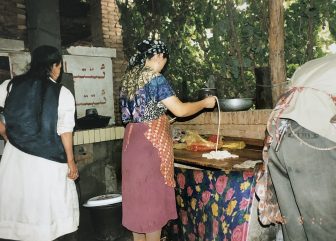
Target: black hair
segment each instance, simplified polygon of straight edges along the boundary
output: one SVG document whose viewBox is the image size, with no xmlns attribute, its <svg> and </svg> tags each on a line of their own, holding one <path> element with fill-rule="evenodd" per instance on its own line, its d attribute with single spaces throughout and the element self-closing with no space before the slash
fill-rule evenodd
<svg viewBox="0 0 336 241">
<path fill-rule="evenodd" d="M 23 81 L 27 78 L 35 78 L 40 84 L 39 96 L 41 101 L 40 100 L 41 107 L 44 101 L 47 85 L 46 83 L 50 76 L 50 73 L 54 64 L 60 64 L 62 61 L 62 56 L 59 50 L 55 47 L 46 45 L 42 45 L 33 50 L 31 57 L 31 61 L 29 70 L 25 73 L 21 75 L 16 76 L 8 83 L 7 88 L 7 95 L 9 94 L 11 86 L 13 85 L 14 81 Z M 60 79 L 63 69 L 61 69 L 60 76 L 57 78 Z M 41 114 L 42 106 L 39 110 L 39 114 Z"/>
<path fill-rule="evenodd" d="M 62 61 L 62 56 L 59 50 L 55 47 L 47 45 L 43 45 L 34 49 L 32 53 L 31 58 L 30 68 L 27 73 L 27 75 L 39 78 L 40 79 L 45 79 L 50 77 L 50 73 L 54 64 L 60 64 Z M 61 72 L 62 74 L 62 69 Z"/>
</svg>

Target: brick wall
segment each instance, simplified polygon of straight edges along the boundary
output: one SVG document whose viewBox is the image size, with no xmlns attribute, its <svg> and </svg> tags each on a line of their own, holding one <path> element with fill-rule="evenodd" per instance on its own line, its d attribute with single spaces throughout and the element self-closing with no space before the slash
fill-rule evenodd
<svg viewBox="0 0 336 241">
<path fill-rule="evenodd" d="M 115 111 L 116 119 L 116 124 L 121 124 L 120 114 L 119 107 L 119 90 L 122 76 L 123 76 L 127 63 L 127 61 L 125 58 L 123 50 L 122 27 L 119 22 L 120 17 L 120 13 L 117 5 L 115 0 L 90 0 L 91 16 L 91 27 L 92 39 L 94 46 L 99 46 L 112 48 L 116 49 L 116 58 L 112 59 L 113 67 L 114 95 Z"/>
<path fill-rule="evenodd" d="M 0 4 L 0 37 L 3 38 L 11 39 L 26 40 L 26 11 L 25 0 L 2 0 Z"/>
<path fill-rule="evenodd" d="M 114 94 L 115 112 L 115 119 L 117 124 L 121 124 L 118 98 L 121 79 L 125 70 L 128 61 L 125 58 L 123 50 L 122 28 L 119 22 L 120 14 L 118 7 L 115 0 L 90 0 L 91 15 L 91 23 L 92 45 L 98 47 L 107 47 L 116 49 L 116 58 L 112 59 L 113 67 Z M 0 4 L 0 38 L 17 39 L 27 42 L 26 11 L 25 0 L 2 0 Z"/>
<path fill-rule="evenodd" d="M 267 121 L 271 112 L 270 108 L 263 110 L 257 110 L 234 112 L 221 112 L 220 117 L 220 123 L 221 121 L 220 130 L 220 135 L 232 137 L 248 138 L 255 139 L 263 140 L 264 138 Z M 218 112 L 206 112 L 199 115 L 195 118 L 188 121 L 182 122 L 176 122 L 171 126 L 175 129 L 186 130 L 196 130 L 200 134 L 217 134 L 218 122 Z"/>
</svg>

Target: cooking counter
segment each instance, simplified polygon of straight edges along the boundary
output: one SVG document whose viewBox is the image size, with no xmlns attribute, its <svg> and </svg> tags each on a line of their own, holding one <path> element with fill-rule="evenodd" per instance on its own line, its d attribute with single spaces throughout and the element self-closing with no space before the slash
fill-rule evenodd
<svg viewBox="0 0 336 241">
<path fill-rule="evenodd" d="M 230 153 L 235 154 L 239 156 L 238 158 L 227 158 L 223 160 L 209 159 L 202 157 L 203 152 L 197 152 L 185 150 L 180 150 L 174 149 L 175 162 L 178 163 L 200 167 L 205 169 L 207 168 L 214 169 L 218 169 L 226 171 L 236 171 L 249 169 L 250 168 L 245 168 L 237 166 L 237 164 L 241 164 L 248 160 L 253 161 L 260 161 L 262 158 L 262 154 L 261 150 L 253 149 L 229 150 Z M 252 166 L 250 169 L 253 169 Z"/>
</svg>

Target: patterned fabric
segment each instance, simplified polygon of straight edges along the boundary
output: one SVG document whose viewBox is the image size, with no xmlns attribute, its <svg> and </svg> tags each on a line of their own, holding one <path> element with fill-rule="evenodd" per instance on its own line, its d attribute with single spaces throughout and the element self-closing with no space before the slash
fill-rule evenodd
<svg viewBox="0 0 336 241">
<path fill-rule="evenodd" d="M 166 229 L 169 240 L 224 240 L 243 241 L 247 239 L 248 229 L 248 224 L 250 217 L 251 207 L 254 195 L 255 181 L 254 171 L 250 170 L 226 173 L 222 171 L 198 170 L 175 168 L 175 177 L 177 181 L 177 186 L 175 189 L 179 219 L 170 222 Z"/>
<path fill-rule="evenodd" d="M 171 86 L 163 75 L 155 73 L 148 67 L 141 68 L 139 67 L 134 67 L 130 72 L 129 70 L 123 80 L 120 95 L 120 101 L 123 123 L 146 123 L 149 128 L 145 135 L 148 140 L 152 143 L 154 147 L 158 150 L 161 161 L 160 170 L 165 180 L 165 184 L 171 187 L 175 187 L 175 183 L 173 175 L 173 163 L 174 159 L 173 154 L 173 149 L 172 138 L 170 132 L 170 124 L 166 115 L 167 108 L 161 103 L 161 101 L 175 94 Z"/>
<path fill-rule="evenodd" d="M 129 62 L 128 68 L 132 68 L 136 66 L 144 66 L 145 62 L 145 60 L 149 57 L 155 55 L 153 54 L 157 54 L 164 53 L 166 57 L 170 56 L 167 48 L 163 41 L 157 40 L 146 39 L 137 45 L 137 50 L 136 54 L 132 56 Z"/>
<path fill-rule="evenodd" d="M 122 94 L 128 96 L 129 99 L 133 100 L 135 97 L 137 91 L 145 86 L 149 81 L 155 77 L 161 75 L 159 74 L 154 72 L 151 68 L 147 67 L 143 67 L 137 66 L 131 70 L 127 71 L 125 75 L 123 77 L 121 85 L 121 90 Z"/>
<path fill-rule="evenodd" d="M 274 187 L 267 167 L 268 161 L 268 150 L 273 138 L 269 136 L 266 137 L 265 145 L 263 150 L 263 154 L 264 168 L 258 171 L 256 177 L 256 194 L 259 198 L 258 211 L 259 220 L 263 225 L 267 225 L 279 223 L 283 223 L 283 219 L 280 211 L 276 196 Z"/>
<path fill-rule="evenodd" d="M 285 124 L 281 122 L 280 116 L 283 110 L 288 104 L 292 99 L 292 93 L 297 90 L 290 90 L 283 95 L 279 100 L 276 106 L 272 112 L 268 120 L 267 127 L 267 131 L 264 142 L 263 155 L 264 168 L 258 172 L 257 177 L 256 184 L 256 194 L 260 200 L 258 206 L 258 214 L 260 222 L 264 225 L 267 225 L 279 223 L 283 223 L 283 219 L 280 211 L 276 196 L 274 187 L 271 178 L 269 174 L 268 165 L 269 158 L 268 151 L 271 144 L 275 141 L 280 144 L 281 140 L 281 134 L 284 130 Z M 274 133 L 274 136 L 270 135 L 270 133 Z"/>
<path fill-rule="evenodd" d="M 129 77 L 124 78 L 130 80 L 131 76 L 135 78 L 138 78 L 137 85 L 132 85 L 129 83 L 127 84 L 124 80 L 120 95 L 120 101 L 122 116 L 122 120 L 124 123 L 135 122 L 148 122 L 157 119 L 161 116 L 164 115 L 167 109 L 160 101 L 171 96 L 175 95 L 175 93 L 165 77 L 160 74 L 155 74 L 151 69 L 147 68 L 139 69 L 135 68 L 134 71 L 129 72 Z M 134 91 L 133 88 L 138 88 Z"/>
<path fill-rule="evenodd" d="M 165 184 L 171 187 L 175 187 L 174 172 L 174 165 L 173 144 L 173 140 L 171 134 L 169 121 L 166 115 L 162 115 L 159 119 L 152 121 L 148 124 L 149 129 L 145 134 L 146 137 L 153 145 L 159 152 L 159 154 L 161 161 L 160 170 L 165 180 Z"/>
<path fill-rule="evenodd" d="M 126 127 L 124 137 L 122 153 L 122 192 L 123 226 L 132 231 L 139 233 L 146 233 L 155 231 L 161 229 L 169 220 L 177 218 L 175 194 L 173 187 L 167 186 L 160 170 L 161 160 L 158 150 L 153 145 L 144 135 L 148 130 L 148 123 L 129 123 Z"/>
</svg>

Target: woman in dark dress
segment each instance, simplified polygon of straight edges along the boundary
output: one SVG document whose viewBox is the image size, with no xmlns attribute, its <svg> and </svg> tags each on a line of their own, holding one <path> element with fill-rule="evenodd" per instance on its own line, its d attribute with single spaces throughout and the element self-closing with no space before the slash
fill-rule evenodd
<svg viewBox="0 0 336 241">
<path fill-rule="evenodd" d="M 123 225 L 133 232 L 134 240 L 160 240 L 161 229 L 169 220 L 177 218 L 174 188 L 175 186 L 173 161 L 174 163 L 172 140 L 169 120 L 166 114 L 167 109 L 178 117 L 189 116 L 198 112 L 205 108 L 213 108 L 216 102 L 215 97 L 208 97 L 203 100 L 191 103 L 182 103 L 176 96 L 171 86 L 167 80 L 161 73 L 169 58 L 169 54 L 164 42 L 157 40 L 145 40 L 137 46 L 137 52 L 131 59 L 127 70 L 122 82 L 120 101 L 123 122 L 127 124 L 124 137 L 122 156 L 122 184 L 123 206 Z"/>
</svg>

